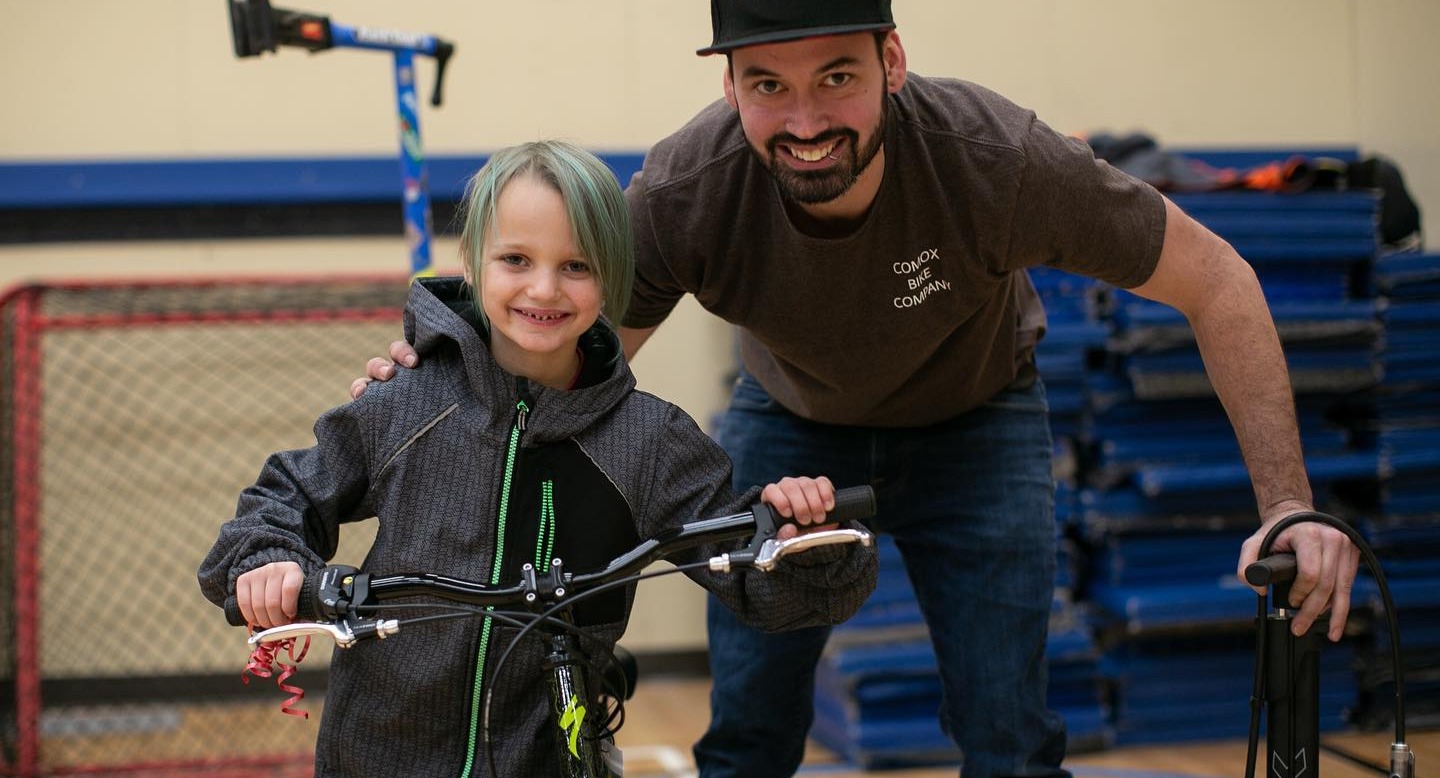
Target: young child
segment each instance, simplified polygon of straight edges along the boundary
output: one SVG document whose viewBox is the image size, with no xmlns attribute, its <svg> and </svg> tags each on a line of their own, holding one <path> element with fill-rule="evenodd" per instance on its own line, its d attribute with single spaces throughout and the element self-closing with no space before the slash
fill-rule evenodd
<svg viewBox="0 0 1440 778">
<path fill-rule="evenodd" d="M 740 512 L 757 498 L 730 491 L 730 460 L 680 408 L 637 390 L 615 332 L 600 313 L 618 321 L 629 297 L 634 256 L 627 207 L 613 174 L 593 155 L 566 143 L 537 141 L 497 152 L 469 183 L 462 240 L 464 279 L 423 279 L 413 284 L 403 318 L 407 337 L 426 356 L 422 366 L 365 392 L 360 399 L 325 413 L 315 424 L 317 446 L 272 454 L 198 570 L 204 595 L 218 605 L 235 604 L 252 625 L 265 628 L 294 620 L 301 581 L 334 554 L 341 524 L 377 516 L 380 528 L 363 568 L 379 575 L 423 571 L 506 584 L 519 580 L 521 566 L 562 558 L 568 571 L 593 571 L 640 542 L 682 522 Z M 487 673 L 516 630 L 475 619 L 438 622 L 395 639 L 335 651 L 316 757 L 316 776 L 485 775 L 478 720 L 484 690 L 494 684 L 490 740 L 503 775 L 558 775 L 551 742 L 563 733 L 548 720 L 539 640 L 516 650 L 499 679 Z M 813 549 L 772 573 L 693 574 L 741 617 L 764 630 L 839 623 L 855 611 L 875 585 L 874 551 L 849 544 Z M 800 524 L 819 523 L 834 494 L 827 479 L 787 478 L 760 491 L 760 498 Z M 610 645 L 623 633 L 634 594 L 633 586 L 577 604 L 575 620 Z M 717 551 L 696 549 L 693 560 Z"/>
</svg>

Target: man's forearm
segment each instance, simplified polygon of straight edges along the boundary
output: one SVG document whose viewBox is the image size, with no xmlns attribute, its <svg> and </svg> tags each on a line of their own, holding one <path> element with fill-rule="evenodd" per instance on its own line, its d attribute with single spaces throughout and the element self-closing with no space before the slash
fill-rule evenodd
<svg viewBox="0 0 1440 778">
<path fill-rule="evenodd" d="M 1313 503 L 1301 449 L 1289 375 L 1275 326 L 1254 271 L 1233 248 L 1166 200 L 1166 230 L 1161 256 L 1149 280 L 1131 290 L 1140 296 L 1173 306 L 1185 315 L 1195 334 L 1209 378 L 1232 423 L 1253 483 L 1262 520 L 1312 507 Z"/>
<path fill-rule="evenodd" d="M 1190 320 L 1211 383 L 1230 418 L 1254 486 L 1261 519 L 1312 507 L 1313 499 L 1304 463 L 1291 384 L 1278 335 L 1254 272 L 1238 258 L 1242 267 L 1227 275 L 1224 291 Z"/>
</svg>

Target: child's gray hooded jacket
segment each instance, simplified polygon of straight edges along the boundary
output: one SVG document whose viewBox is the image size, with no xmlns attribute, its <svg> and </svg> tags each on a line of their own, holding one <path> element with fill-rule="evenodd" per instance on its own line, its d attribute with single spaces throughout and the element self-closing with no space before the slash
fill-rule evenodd
<svg viewBox="0 0 1440 778">
<path fill-rule="evenodd" d="M 198 571 L 201 587 L 211 602 L 233 606 L 235 578 L 268 562 L 293 560 L 310 574 L 334 554 L 341 524 L 377 516 L 379 532 L 362 568 L 377 575 L 423 572 L 508 584 L 519 582 L 521 565 L 561 558 L 567 572 L 593 571 L 637 544 L 683 522 L 741 512 L 757 497 L 754 490 L 740 498 L 730 490 L 730 461 L 680 408 L 635 389 L 635 380 L 608 325 L 601 321 L 580 340 L 586 358 L 580 388 L 562 392 L 508 374 L 495 363 L 470 311 L 460 279 L 430 279 L 413 284 L 405 313 L 406 336 L 423 356 L 420 366 L 369 388 L 361 398 L 325 413 L 315 424 L 316 447 L 272 454 Z M 551 744 L 562 732 L 548 717 L 539 640 L 510 656 L 498 681 L 488 675 L 516 630 L 478 618 L 414 626 L 396 637 L 334 652 L 316 759 L 316 776 L 487 776 L 478 723 L 480 690 L 496 684 L 490 720 L 496 763 L 504 776 L 558 775 Z M 852 614 L 875 586 L 876 564 L 872 549 L 848 545 L 819 548 L 788 559 L 775 573 L 692 574 L 746 621 L 766 631 L 839 622 Z M 577 606 L 576 621 L 609 645 L 624 631 L 634 586 Z M 719 551 L 702 547 L 681 562 L 703 559 Z"/>
</svg>

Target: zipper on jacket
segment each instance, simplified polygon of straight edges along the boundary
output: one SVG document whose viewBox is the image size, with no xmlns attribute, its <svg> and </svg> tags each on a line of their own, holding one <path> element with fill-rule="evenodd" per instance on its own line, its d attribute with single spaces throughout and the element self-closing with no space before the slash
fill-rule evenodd
<svg viewBox="0 0 1440 778">
<path fill-rule="evenodd" d="M 522 378 L 516 378 L 520 398 L 516 406 L 516 415 L 508 442 L 496 528 L 494 562 L 489 584 L 499 585 L 502 568 L 506 521 L 508 516 L 511 487 L 520 439 L 525 429 L 531 401 L 526 380 Z M 481 712 L 483 682 L 492 622 L 491 618 L 484 618 L 476 659 L 471 705 L 467 752 L 462 778 L 469 778 L 475 765 Z M 492 611 L 494 607 L 487 607 L 487 612 Z"/>
<path fill-rule="evenodd" d="M 556 523 L 553 496 L 553 480 L 545 480 L 542 484 L 542 505 L 537 536 L 535 564 L 537 571 L 542 573 L 549 569 L 553 556 L 553 549 L 556 527 Z"/>
</svg>

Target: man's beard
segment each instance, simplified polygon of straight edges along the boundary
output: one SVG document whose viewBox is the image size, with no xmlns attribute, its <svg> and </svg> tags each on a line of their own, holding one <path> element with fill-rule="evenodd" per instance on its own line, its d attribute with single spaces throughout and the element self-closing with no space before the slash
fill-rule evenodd
<svg viewBox="0 0 1440 778">
<path fill-rule="evenodd" d="M 782 194 L 789 199 L 800 204 L 812 205 L 830 202 L 844 195 L 854 184 L 875 158 L 882 145 L 888 107 L 882 97 L 882 110 L 869 142 L 861 149 L 858 133 L 849 128 L 828 130 L 804 141 L 786 132 L 773 136 L 766 143 L 766 155 L 762 160 L 777 182 Z M 779 144 L 822 145 L 832 140 L 841 138 L 846 140 L 838 157 L 832 156 L 836 163 L 826 170 L 797 170 L 779 161 Z"/>
</svg>

